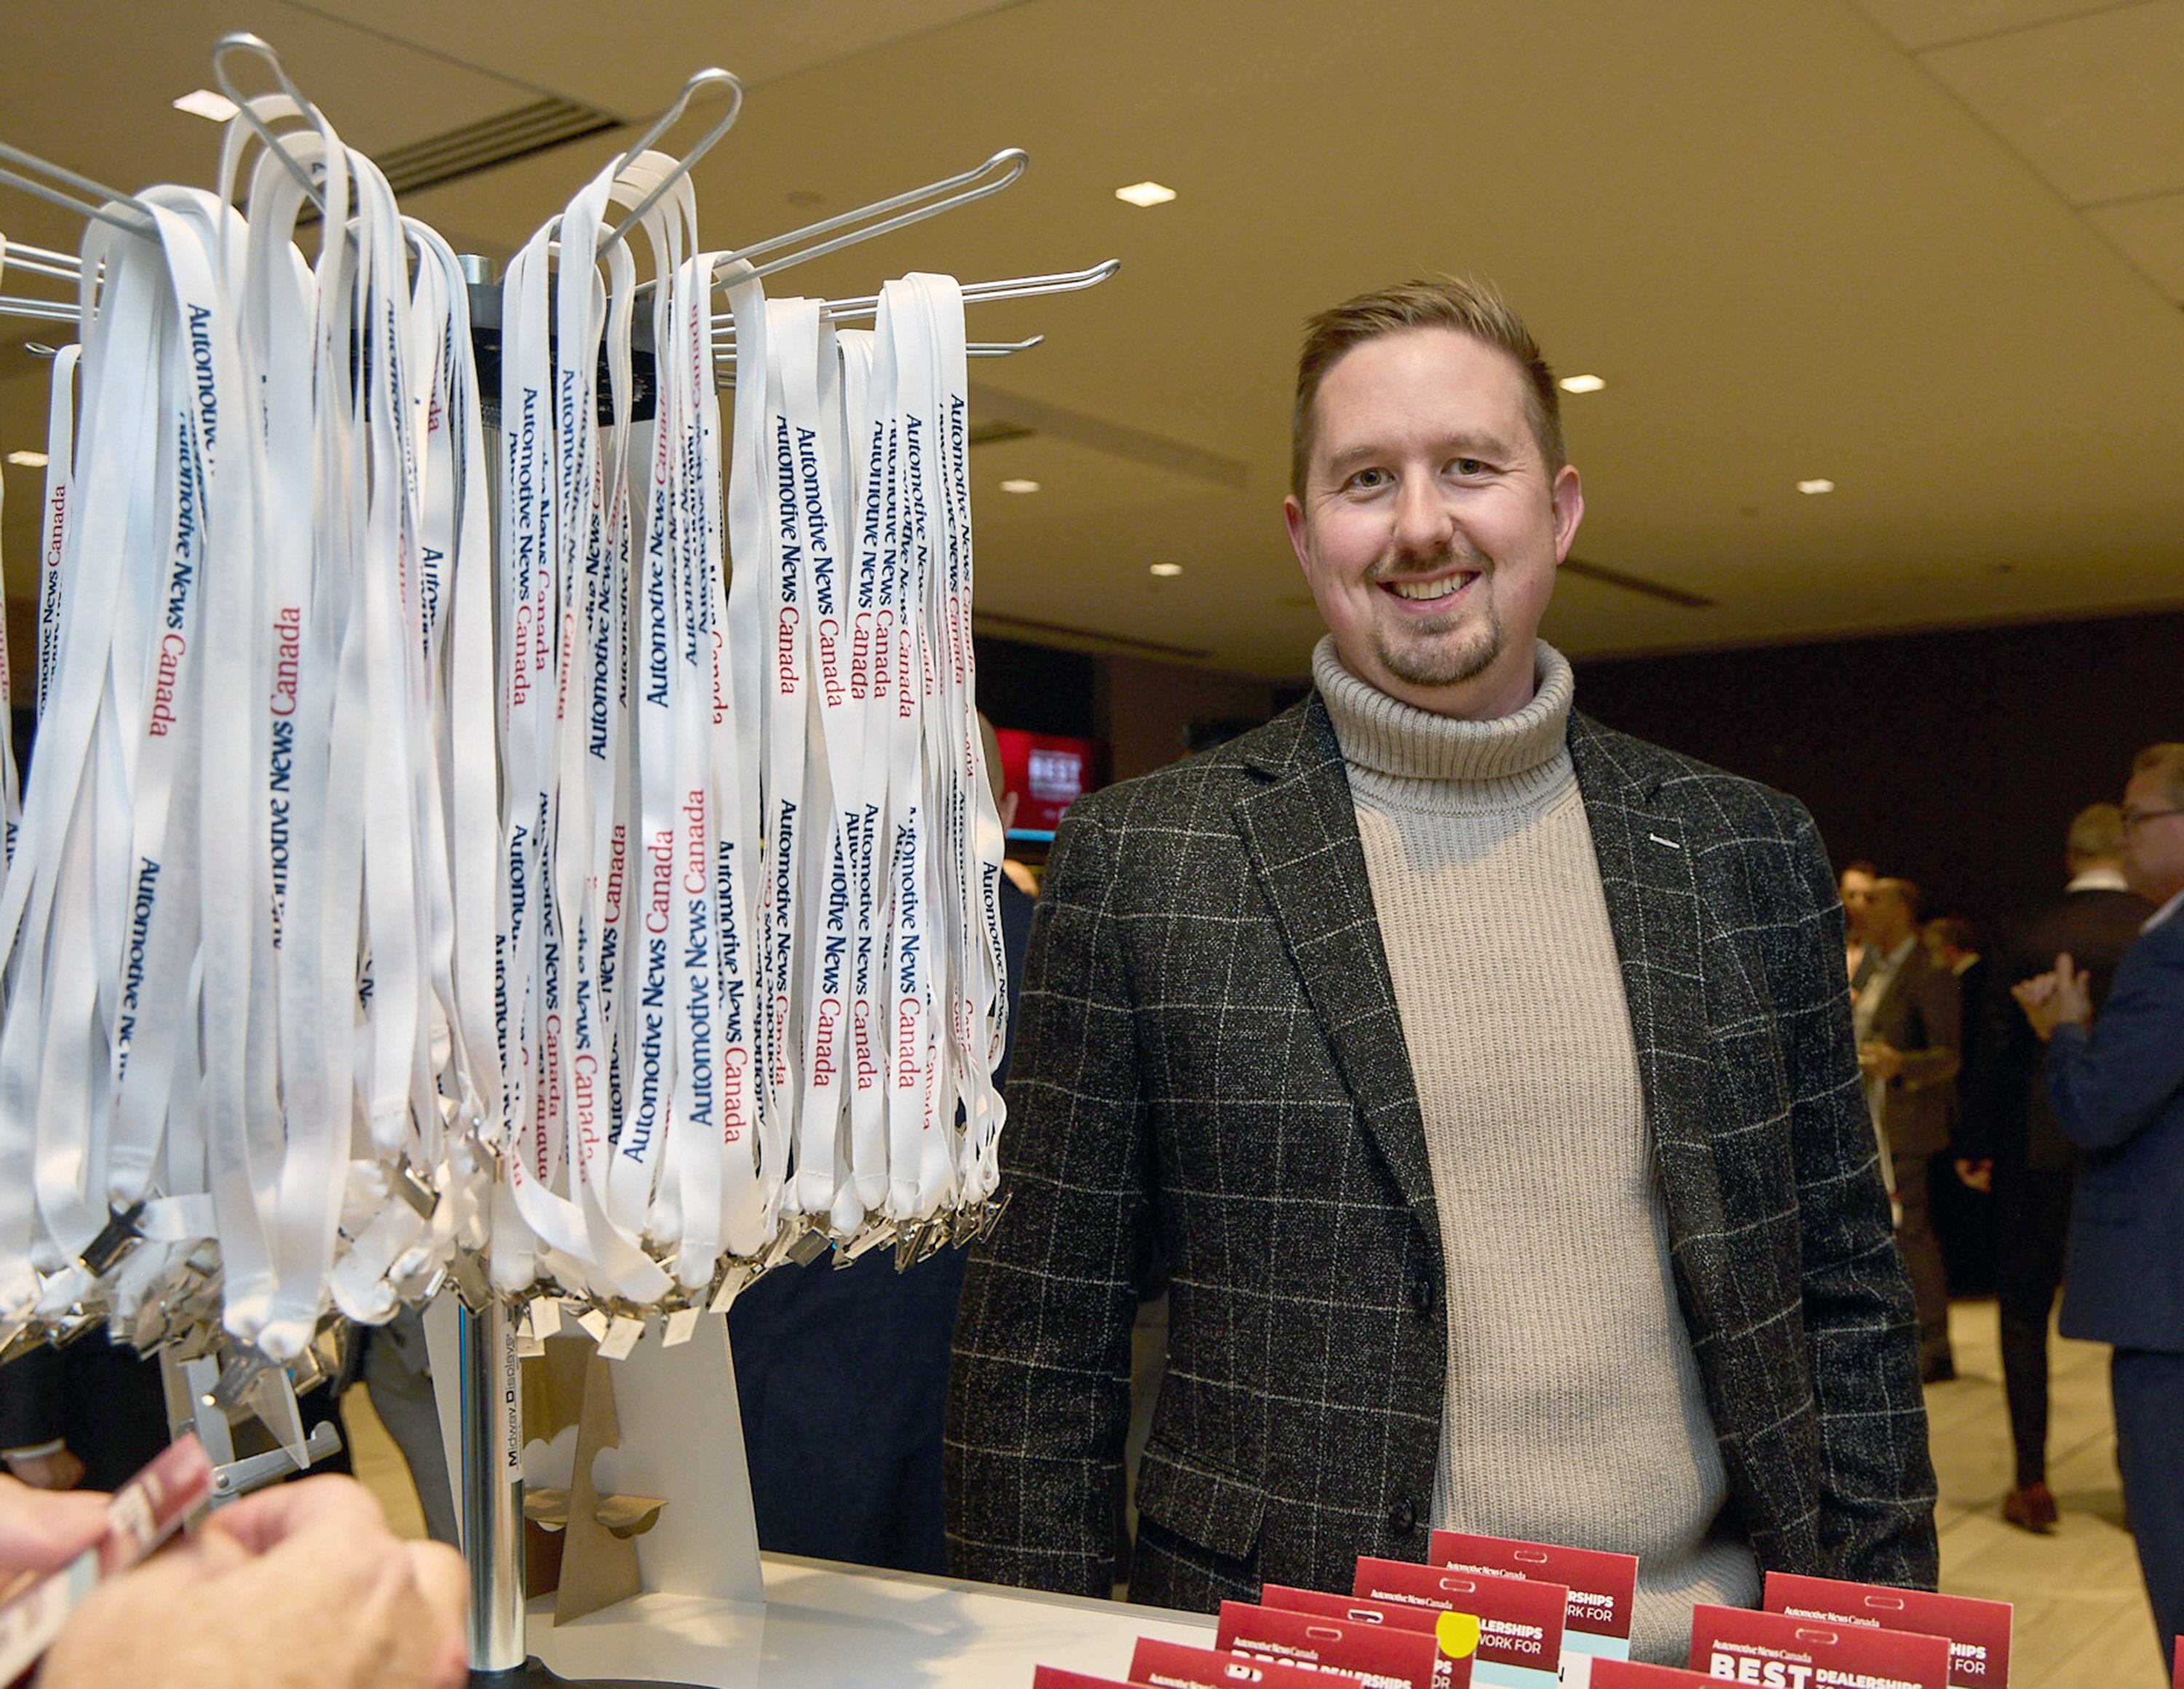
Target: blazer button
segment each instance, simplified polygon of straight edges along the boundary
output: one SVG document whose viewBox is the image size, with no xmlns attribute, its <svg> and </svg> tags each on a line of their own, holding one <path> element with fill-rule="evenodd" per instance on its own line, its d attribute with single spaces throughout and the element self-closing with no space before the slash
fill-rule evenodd
<svg viewBox="0 0 2184 1689">
<path fill-rule="evenodd" d="M 1413 1278 L 1410 1290 L 1410 1300 L 1415 1312 L 1422 1317 L 1432 1314 L 1435 1300 L 1434 1282 L 1429 1275 L 1421 1273 Z"/>
<path fill-rule="evenodd" d="M 1390 1510 L 1388 1522 L 1391 1532 L 1398 1536 L 1407 1536 L 1415 1529 L 1417 1519 L 1416 1510 L 1412 1502 L 1407 1499 L 1397 1502 Z"/>
</svg>

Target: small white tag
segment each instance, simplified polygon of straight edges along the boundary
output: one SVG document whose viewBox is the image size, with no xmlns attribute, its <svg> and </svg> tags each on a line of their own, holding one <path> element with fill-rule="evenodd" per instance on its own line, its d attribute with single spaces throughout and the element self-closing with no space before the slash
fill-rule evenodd
<svg viewBox="0 0 2184 1689">
<path fill-rule="evenodd" d="M 604 1347 L 609 1328 L 608 1318 L 604 1313 L 595 1309 L 588 1309 L 578 1313 L 576 1319 L 578 1325 Z"/>
<path fill-rule="evenodd" d="M 599 1352 L 603 1357 L 611 1361 L 627 1357 L 644 1334 L 645 1323 L 640 1317 L 621 1316 L 612 1319 L 599 1344 Z"/>
<path fill-rule="evenodd" d="M 1649 833 L 1648 837 L 1651 841 L 1667 848 L 1679 850 L 1683 847 L 1675 841 L 1663 838 L 1659 834 Z"/>
<path fill-rule="evenodd" d="M 666 1318 L 661 1346 L 675 1346 L 689 1341 L 695 1334 L 702 1311 L 695 1307 L 688 1307 L 672 1313 Z"/>
<path fill-rule="evenodd" d="M 528 1305 L 528 1321 L 532 1336 L 542 1343 L 560 1332 L 562 1324 L 562 1308 L 559 1299 L 551 1297 L 536 1297 Z"/>
</svg>

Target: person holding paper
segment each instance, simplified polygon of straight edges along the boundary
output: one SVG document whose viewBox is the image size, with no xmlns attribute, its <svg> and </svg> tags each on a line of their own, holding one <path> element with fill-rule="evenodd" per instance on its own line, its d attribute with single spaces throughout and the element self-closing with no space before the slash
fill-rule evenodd
<svg viewBox="0 0 2184 1689">
<path fill-rule="evenodd" d="M 951 1569 L 964 1576 L 1097 1595 L 1109 1591 L 1137 1246 L 1155 1232 L 1173 1267 L 1168 1370 L 1140 1478 L 1133 1599 L 1201 1609 L 1275 1582 L 1347 1590 L 1358 1555 L 1420 1559 L 1432 1525 L 1639 1554 L 1635 1653 L 1680 1658 L 1694 1600 L 1755 1604 L 1763 1568 L 1930 1586 L 1937 1559 L 1915 1323 L 1858 1081 L 1836 884 L 1810 819 L 1795 800 L 1607 729 L 1574 711 L 1571 666 L 1536 633 L 1585 502 L 1562 445 L 1556 385 L 1529 332 L 1490 289 L 1432 281 L 1355 298 L 1312 323 L 1298 374 L 1288 533 L 1324 622 L 1311 696 L 1268 726 L 1190 761 L 1078 800 L 1059 831 L 1030 944 L 1003 1160 L 1012 1204 L 970 1263 L 957 1329 L 948 1444 Z"/>
<path fill-rule="evenodd" d="M 2184 1630 L 2184 742 L 2150 745 L 2136 756 L 2121 806 L 2123 871 L 2131 889 L 2157 906 L 2119 964 L 2096 1024 L 2090 975 L 2070 953 L 2058 954 L 2054 968 L 2012 988 L 2033 1030 L 2048 1045 L 2045 1074 L 2049 1101 L 2063 1132 L 2085 1153 L 2074 1200 L 2059 1329 L 2064 1335 L 2112 1344 L 2112 1393 L 2125 1496 L 2165 1662 Z"/>
</svg>

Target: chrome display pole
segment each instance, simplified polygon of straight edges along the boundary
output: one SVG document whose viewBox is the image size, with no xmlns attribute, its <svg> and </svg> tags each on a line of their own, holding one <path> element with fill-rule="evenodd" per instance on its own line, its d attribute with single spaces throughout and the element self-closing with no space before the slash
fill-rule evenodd
<svg viewBox="0 0 2184 1689">
<path fill-rule="evenodd" d="M 521 1393 L 515 1319 L 509 1302 L 496 1296 L 478 1310 L 463 1304 L 459 1312 L 461 1469 L 460 1477 L 463 1547 L 470 1573 L 469 1655 L 475 1684 L 522 1680 L 526 1659 L 523 1566 L 523 1497 Z"/>
</svg>

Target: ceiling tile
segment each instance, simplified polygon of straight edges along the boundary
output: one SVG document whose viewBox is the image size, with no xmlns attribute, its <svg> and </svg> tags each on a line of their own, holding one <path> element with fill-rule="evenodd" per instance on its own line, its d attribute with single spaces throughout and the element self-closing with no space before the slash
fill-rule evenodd
<svg viewBox="0 0 2184 1689">
<path fill-rule="evenodd" d="M 1926 53 L 1920 62 L 2072 203 L 2082 206 L 2184 187 L 2184 0 L 2153 0 L 2033 29 Z"/>
<path fill-rule="evenodd" d="M 2133 201 L 2087 213 L 2088 220 L 2173 300 L 2184 301 L 2184 192 Z"/>
<path fill-rule="evenodd" d="M 1017 0 L 801 0 L 795 5 L 719 4 L 716 0 L 652 0 L 639 11 L 600 5 L 590 0 L 316 0 L 313 8 L 471 64 L 489 64 L 549 91 L 636 118 L 664 109 L 692 72 L 710 64 L 727 68 L 750 87 L 1017 3 Z"/>
<path fill-rule="evenodd" d="M 1917 50 L 2027 27 L 2109 8 L 2101 0 L 1852 0 L 1854 4 L 1908 50 Z"/>
</svg>

